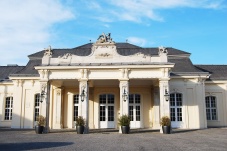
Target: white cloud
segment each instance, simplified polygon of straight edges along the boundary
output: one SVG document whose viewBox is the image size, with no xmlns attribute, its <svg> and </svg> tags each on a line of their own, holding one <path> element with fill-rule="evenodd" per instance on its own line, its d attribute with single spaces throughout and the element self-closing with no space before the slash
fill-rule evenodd
<svg viewBox="0 0 227 151">
<path fill-rule="evenodd" d="M 136 45 L 143 46 L 147 43 L 147 40 L 143 38 L 135 37 L 128 37 L 127 40 L 128 38 L 128 42 Z"/>
<path fill-rule="evenodd" d="M 24 60 L 26 56 L 30 54 L 40 50 L 47 45 L 50 40 L 52 35 L 51 36 L 50 28 L 53 24 L 71 19 L 75 17 L 70 11 L 64 8 L 62 4 L 58 1 L 54 0 L 44 0 L 46 1 L 38 0 L 34 1 L 28 0 L 9 0 L 5 1 L 0 1 L 0 11 L 1 9 L 0 18 L 0 50 L 1 54 L 0 65 L 4 65 L 8 64 L 13 63 L 25 64 Z M 15 58 L 22 58 L 23 56 L 23 60 L 17 59 Z"/>
<path fill-rule="evenodd" d="M 224 8 L 223 4 L 224 0 L 216 0 L 215 2 L 212 0 L 166 0 L 162 1 L 158 0 L 111 0 L 110 2 L 115 8 L 116 6 L 115 11 L 111 10 L 108 12 L 116 17 L 115 19 L 121 20 L 125 20 L 135 22 L 142 22 L 143 19 L 146 18 L 157 21 L 162 21 L 164 20 L 162 16 L 160 16 L 157 12 L 157 10 L 166 9 L 171 9 L 180 7 L 199 8 L 215 9 L 220 8 Z"/>
</svg>

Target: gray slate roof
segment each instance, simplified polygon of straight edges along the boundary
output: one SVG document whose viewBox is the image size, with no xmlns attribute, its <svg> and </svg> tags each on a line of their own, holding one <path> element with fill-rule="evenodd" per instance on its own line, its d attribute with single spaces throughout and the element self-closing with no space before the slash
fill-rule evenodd
<svg viewBox="0 0 227 151">
<path fill-rule="evenodd" d="M 174 57 L 176 58 L 170 57 L 168 60 L 169 63 L 175 63 L 175 65 L 173 69 L 172 70 L 171 75 L 177 75 L 180 73 L 185 73 L 192 74 L 197 73 L 208 72 L 212 74 L 211 79 L 226 79 L 227 81 L 227 65 L 222 66 L 216 65 L 198 65 L 194 66 L 191 61 L 190 58 L 186 57 Z M 13 69 L 11 70 L 15 72 L 5 72 L 2 69 L 0 72 L 0 79 L 4 73 L 4 77 L 8 77 L 9 74 L 12 74 L 9 76 L 22 76 L 35 77 L 39 76 L 38 72 L 34 68 L 34 66 L 40 66 L 41 64 L 41 58 L 42 58 L 45 51 L 46 50 L 43 50 L 30 55 L 29 56 L 30 59 L 26 67 L 21 67 L 20 70 Z M 121 55 L 125 56 L 132 55 L 137 53 L 141 53 L 147 55 L 158 55 L 158 48 L 144 48 L 134 45 L 127 43 L 116 43 L 117 48 L 117 52 Z M 53 49 L 52 52 L 53 52 L 52 56 L 55 57 L 61 56 L 67 53 L 75 54 L 76 55 L 81 56 L 85 56 L 90 55 L 91 51 L 92 43 L 88 43 L 88 44 L 83 45 L 70 49 Z M 190 53 L 173 48 L 169 47 L 167 47 L 168 52 L 168 56 L 181 55 L 190 55 Z M 111 63 L 109 64 L 97 64 L 97 66 L 109 65 L 113 65 Z M 6 67 L 8 68 L 4 70 L 10 71 L 10 67 Z M 85 65 L 83 64 L 75 64 L 75 66 L 81 65 Z M 126 63 L 130 65 L 132 64 L 133 65 L 135 63 L 131 62 L 133 63 Z M 89 63 L 88 66 L 90 65 Z"/>
<path fill-rule="evenodd" d="M 0 82 L 3 81 L 8 80 L 9 79 L 9 75 L 15 73 L 16 73 L 24 68 L 26 66 L 0 66 Z"/>
<path fill-rule="evenodd" d="M 29 60 L 29 61 L 25 67 L 21 70 L 17 72 L 11 74 L 9 75 L 13 77 L 18 76 L 31 77 L 35 77 L 39 76 L 39 74 L 37 70 L 36 71 L 34 67 L 36 66 L 40 66 L 42 61 L 41 59 L 37 59 L 35 60 Z"/>
<path fill-rule="evenodd" d="M 189 58 L 176 58 L 178 59 L 174 58 L 176 59 L 168 59 L 168 62 L 175 63 L 175 65 L 173 69 L 172 68 L 172 73 L 180 73 L 185 72 L 192 73 L 205 72 L 199 69 L 194 66 Z"/>
<path fill-rule="evenodd" d="M 227 65 L 195 65 L 196 68 L 205 72 L 209 72 L 211 75 L 209 79 L 207 80 L 227 80 Z"/>
<path fill-rule="evenodd" d="M 141 53 L 147 55 L 158 55 L 158 48 L 144 48 L 127 43 L 116 43 L 117 51 L 120 55 L 126 56 L 131 55 L 138 53 Z M 52 49 L 52 57 L 56 58 L 54 57 L 62 56 L 67 53 L 69 53 L 80 56 L 87 56 L 91 54 L 91 51 L 92 43 L 89 43 L 78 47 L 77 47 L 69 49 Z M 167 47 L 168 51 L 168 55 L 177 55 L 186 54 L 190 54 L 190 53 L 173 48 L 169 47 Z M 42 58 L 45 51 L 46 50 L 43 50 L 36 53 L 32 54 L 27 57 L 31 58 Z"/>
</svg>

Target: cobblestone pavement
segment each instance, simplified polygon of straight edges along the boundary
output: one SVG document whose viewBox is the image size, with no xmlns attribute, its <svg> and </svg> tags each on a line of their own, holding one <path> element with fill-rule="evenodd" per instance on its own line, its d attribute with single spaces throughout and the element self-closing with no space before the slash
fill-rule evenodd
<svg viewBox="0 0 227 151">
<path fill-rule="evenodd" d="M 80 135 L 75 132 L 64 132 L 44 134 L 35 134 L 34 130 L 20 130 L 0 129 L 0 151 L 4 151 L 15 150 L 19 151 L 28 150 L 51 150 L 55 151 L 76 150 L 109 151 L 107 150 L 121 151 L 128 150 L 133 151 L 158 150 L 156 151 L 162 150 L 175 151 L 182 150 L 186 151 L 213 150 L 227 150 L 227 128 L 212 128 L 210 129 L 199 130 L 189 131 L 178 131 L 175 133 L 169 135 L 161 134 L 157 132 L 136 133 L 130 134 L 108 133 L 92 133 L 88 134 Z"/>
</svg>

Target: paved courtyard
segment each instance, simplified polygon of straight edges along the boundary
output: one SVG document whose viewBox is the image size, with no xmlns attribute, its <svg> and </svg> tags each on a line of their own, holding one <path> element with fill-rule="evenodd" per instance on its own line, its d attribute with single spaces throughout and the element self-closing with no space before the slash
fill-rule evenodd
<svg viewBox="0 0 227 151">
<path fill-rule="evenodd" d="M 180 150 L 184 151 L 211 150 L 227 150 L 227 128 L 211 128 L 211 129 L 188 131 L 179 131 L 175 133 L 168 135 L 161 134 L 158 132 L 151 132 L 127 134 L 119 134 L 115 132 L 107 133 L 93 133 L 81 135 L 76 134 L 76 132 L 63 132 L 44 134 L 35 134 L 34 130 L 20 130 L 0 129 L 0 151 L 17 150 L 17 151 L 28 150 L 51 150 L 55 151 L 76 150 L 108 151 L 109 150 L 119 151 L 128 150 L 132 151 L 155 150 L 164 150 L 173 151 Z"/>
</svg>

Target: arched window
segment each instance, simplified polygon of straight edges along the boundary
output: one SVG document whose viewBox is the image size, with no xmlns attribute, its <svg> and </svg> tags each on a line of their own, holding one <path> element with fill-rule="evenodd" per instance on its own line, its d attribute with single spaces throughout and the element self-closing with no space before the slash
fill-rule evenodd
<svg viewBox="0 0 227 151">
<path fill-rule="evenodd" d="M 35 120 L 33 121 L 37 121 L 37 117 L 39 116 L 40 112 L 40 94 L 38 93 L 39 94 L 35 94 L 35 98 L 34 102 L 35 100 L 34 105 L 34 118 Z"/>
<path fill-rule="evenodd" d="M 13 97 L 6 97 L 5 106 L 5 118 L 3 119 L 8 120 L 12 120 L 12 115 L 13 101 Z"/>
<path fill-rule="evenodd" d="M 205 101 L 206 105 L 206 112 L 207 120 L 217 120 L 217 110 L 216 97 L 214 96 L 207 96 L 205 99 L 206 103 Z"/>
</svg>

